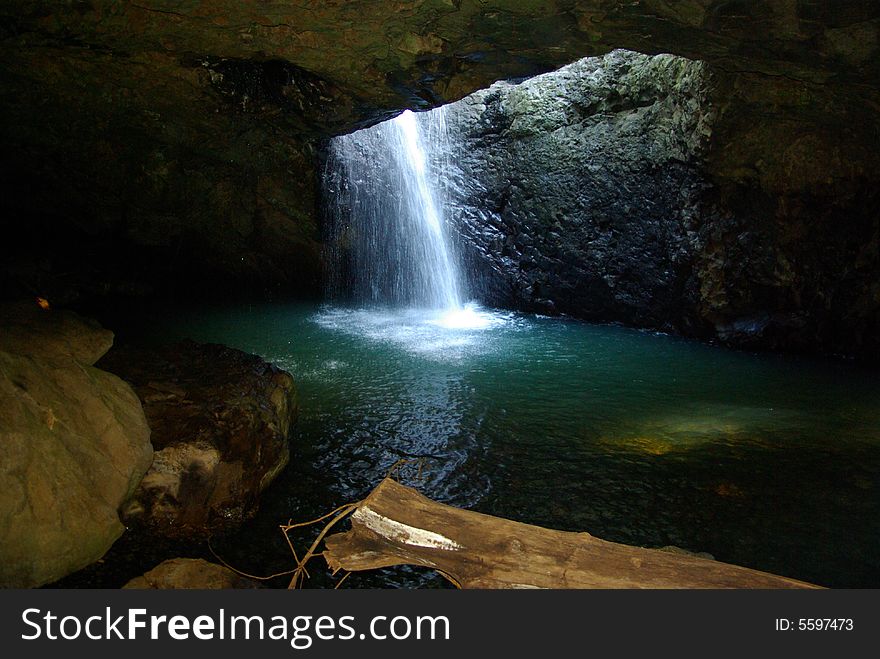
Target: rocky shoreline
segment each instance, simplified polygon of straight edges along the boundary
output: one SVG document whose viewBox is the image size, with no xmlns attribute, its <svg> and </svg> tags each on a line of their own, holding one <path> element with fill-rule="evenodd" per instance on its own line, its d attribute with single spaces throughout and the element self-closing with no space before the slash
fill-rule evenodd
<svg viewBox="0 0 880 659">
<path fill-rule="evenodd" d="M 148 543 L 153 538 L 182 539 L 203 538 L 235 528 L 255 514 L 261 493 L 288 464 L 290 430 L 296 418 L 296 394 L 292 376 L 257 357 L 225 346 L 188 341 L 156 349 L 112 348 L 113 334 L 96 323 L 69 312 L 42 308 L 32 300 L 5 306 L 0 314 L 0 499 L 0 587 L 32 587 L 52 583 L 100 560 L 127 529 Z"/>
<path fill-rule="evenodd" d="M 120 512 L 127 525 L 147 526 L 151 533 L 172 537 L 202 537 L 234 528 L 253 515 L 259 504 L 259 495 L 289 462 L 288 436 L 296 415 L 296 398 L 292 376 L 259 358 L 226 346 L 185 341 L 156 349 L 123 348 L 110 350 L 98 366 L 121 377 L 133 387 L 140 400 L 152 432 L 151 441 L 155 452 L 152 465 L 131 499 Z"/>
</svg>

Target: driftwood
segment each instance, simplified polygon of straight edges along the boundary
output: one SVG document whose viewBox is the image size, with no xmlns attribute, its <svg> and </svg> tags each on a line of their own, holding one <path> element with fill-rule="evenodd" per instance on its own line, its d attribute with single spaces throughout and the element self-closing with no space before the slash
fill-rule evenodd
<svg viewBox="0 0 880 659">
<path fill-rule="evenodd" d="M 552 530 L 451 507 L 433 501 L 387 477 L 355 508 L 351 518 L 351 530 L 326 537 L 324 556 L 332 570 L 360 571 L 404 564 L 423 566 L 435 569 L 461 588 L 817 588 L 810 584 L 771 574 L 702 558 L 604 541 L 589 534 Z"/>
</svg>

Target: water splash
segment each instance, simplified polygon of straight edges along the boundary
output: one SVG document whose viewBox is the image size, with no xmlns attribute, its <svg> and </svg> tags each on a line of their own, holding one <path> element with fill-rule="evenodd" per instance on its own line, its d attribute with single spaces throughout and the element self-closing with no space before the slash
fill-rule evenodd
<svg viewBox="0 0 880 659">
<path fill-rule="evenodd" d="M 453 244 L 448 234 L 444 213 L 445 197 L 443 186 L 436 183 L 448 168 L 445 109 L 440 109 L 418 114 L 407 111 L 392 120 L 352 134 L 336 138 L 331 143 L 325 185 L 331 207 L 329 246 L 331 266 L 331 294 L 350 293 L 360 304 L 386 304 L 430 309 L 463 310 L 463 280 Z"/>
<path fill-rule="evenodd" d="M 459 309 L 429 310 L 417 309 L 359 308 L 326 307 L 312 319 L 324 329 L 342 333 L 368 340 L 377 345 L 391 346 L 404 352 L 438 362 L 452 362 L 492 353 L 503 345 L 498 339 L 500 332 L 509 332 L 518 325 L 517 316 L 511 312 L 502 312 L 484 309 L 472 303 L 468 303 Z"/>
</svg>

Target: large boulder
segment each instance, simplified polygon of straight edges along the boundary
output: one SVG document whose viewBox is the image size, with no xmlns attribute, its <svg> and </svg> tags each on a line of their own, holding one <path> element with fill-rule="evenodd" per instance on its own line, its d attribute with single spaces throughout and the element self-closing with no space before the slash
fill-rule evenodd
<svg viewBox="0 0 880 659">
<path fill-rule="evenodd" d="M 34 342 L 26 345 L 24 329 L 15 341 L 25 355 L 0 350 L 0 587 L 31 587 L 54 581 L 99 559 L 124 530 L 117 511 L 134 490 L 151 462 L 150 432 L 136 394 L 119 378 L 76 359 L 91 361 L 108 333 L 94 326 L 94 335 L 88 336 L 89 323 L 77 321 L 72 315 L 41 319 L 33 327 Z M 9 333 L 5 324 L 0 329 L 4 348 L 13 347 L 10 338 L 26 326 L 18 316 Z M 59 337 L 45 329 L 54 325 L 64 330 Z M 39 348 L 44 338 L 45 357 Z"/>
<path fill-rule="evenodd" d="M 143 575 L 130 580 L 123 588 L 128 589 L 250 589 L 260 587 L 257 582 L 242 576 L 230 569 L 201 559 L 175 558 L 163 562 Z"/>
<path fill-rule="evenodd" d="M 3 303 L 0 307 L 0 327 L 0 350 L 21 355 L 35 356 L 46 362 L 65 362 L 71 359 L 86 365 L 92 365 L 109 350 L 113 343 L 113 333 L 102 327 L 95 321 L 66 310 L 51 310 L 46 301 L 40 299 Z"/>
<path fill-rule="evenodd" d="M 154 452 L 153 464 L 122 514 L 127 521 L 168 537 L 194 537 L 234 527 L 256 513 L 260 494 L 289 462 L 288 436 L 297 411 L 292 376 L 257 357 L 226 346 L 188 341 L 154 350 L 130 348 L 111 351 L 99 364 L 132 384 L 142 402 L 151 429 Z"/>
<path fill-rule="evenodd" d="M 699 246 L 697 237 L 706 183 L 701 164 L 712 128 L 713 114 L 707 100 L 708 74 L 704 64 L 669 55 L 649 56 L 617 50 L 601 58 L 586 58 L 559 70 L 518 84 L 500 82 L 447 108 L 450 132 L 460 136 L 450 177 L 455 223 L 463 237 L 462 248 L 489 288 L 478 296 L 498 304 L 668 330 L 683 330 L 695 322 L 696 284 L 690 275 Z"/>
</svg>

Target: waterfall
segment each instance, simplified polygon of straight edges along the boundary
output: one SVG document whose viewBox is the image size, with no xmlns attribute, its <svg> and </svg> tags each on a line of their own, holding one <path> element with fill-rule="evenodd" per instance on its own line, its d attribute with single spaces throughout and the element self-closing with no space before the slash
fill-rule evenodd
<svg viewBox="0 0 880 659">
<path fill-rule="evenodd" d="M 325 179 L 325 188 L 330 208 L 328 245 L 329 252 L 331 293 L 348 292 L 361 304 L 384 304 L 432 309 L 456 310 L 462 308 L 463 283 L 454 246 L 449 236 L 444 208 L 447 198 L 441 181 L 449 167 L 445 110 L 440 108 L 431 112 L 417 113 L 406 111 L 394 119 L 331 141 Z"/>
</svg>

